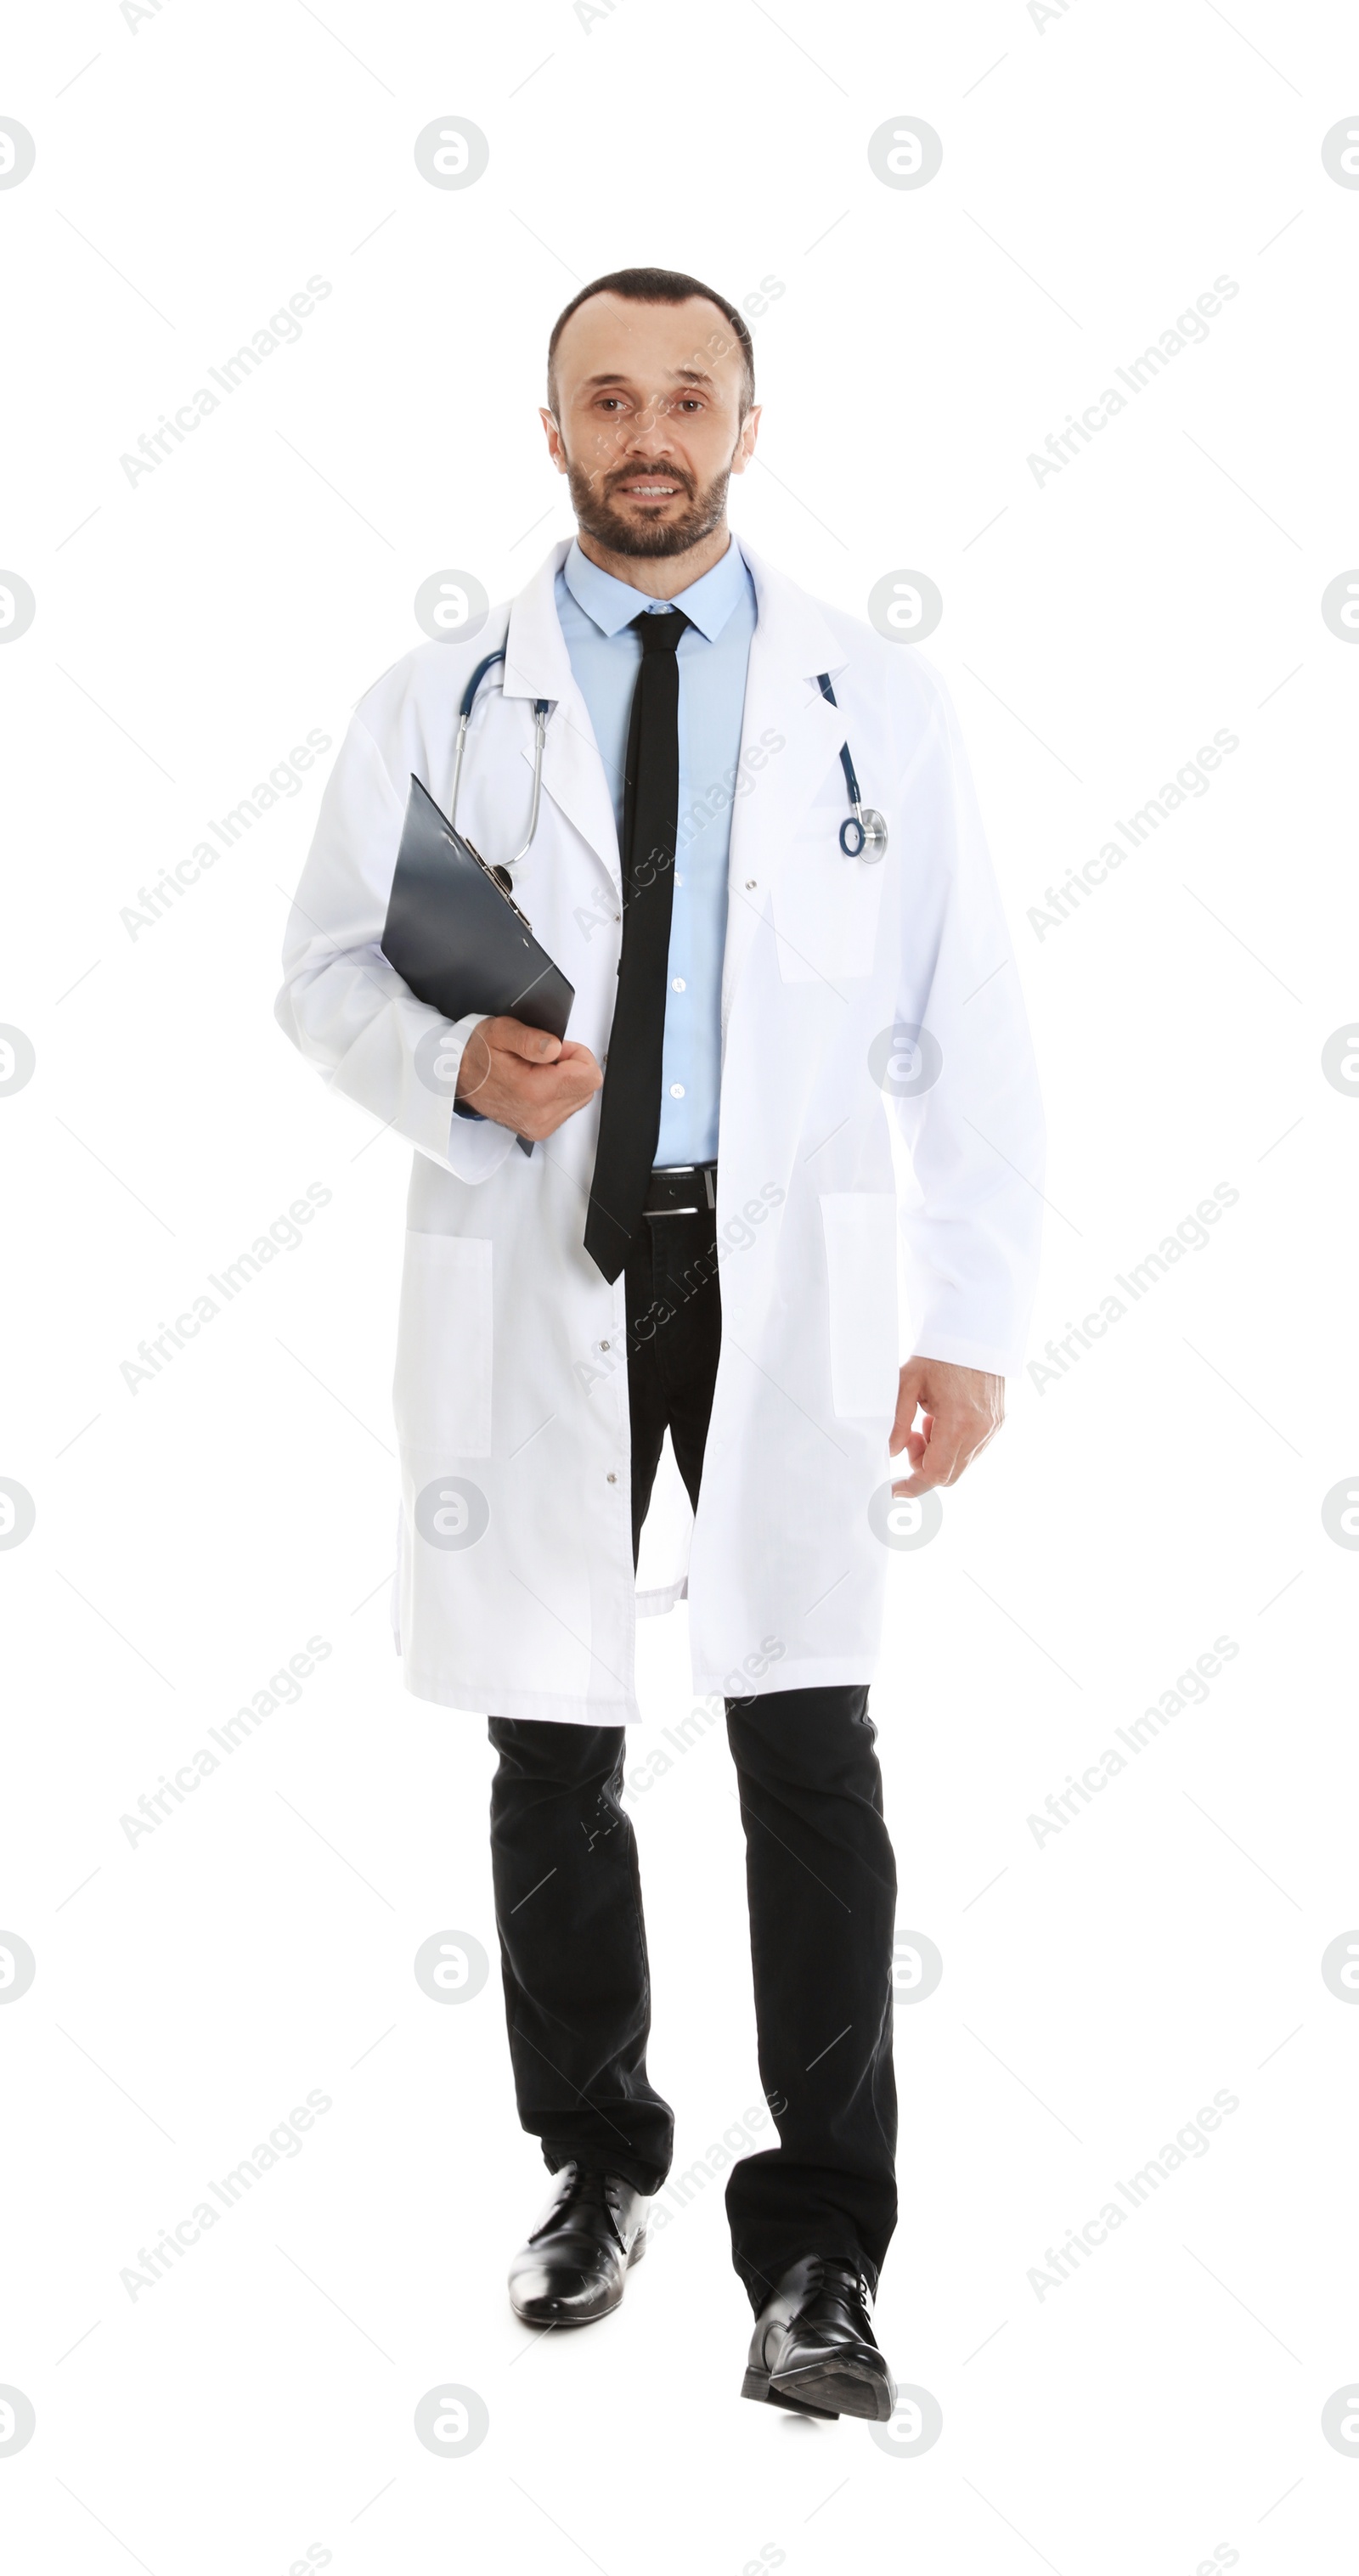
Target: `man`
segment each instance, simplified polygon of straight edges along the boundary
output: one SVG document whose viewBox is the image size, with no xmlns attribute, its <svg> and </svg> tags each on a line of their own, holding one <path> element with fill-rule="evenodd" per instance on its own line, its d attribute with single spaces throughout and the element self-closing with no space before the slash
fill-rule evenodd
<svg viewBox="0 0 1359 2576">
<path fill-rule="evenodd" d="M 1041 1117 L 1015 970 L 948 698 L 928 663 L 806 595 L 730 537 L 725 502 L 758 437 L 749 331 L 732 305 L 691 277 L 643 268 L 600 279 L 573 299 L 552 333 L 544 425 L 579 527 L 471 643 L 418 647 L 361 700 L 328 787 L 288 934 L 280 1022 L 337 1087 L 415 1143 L 395 1390 L 404 1495 L 397 1593 L 407 1687 L 445 1705 L 493 1714 L 492 1865 L 518 2111 L 555 2177 L 551 2202 L 512 2266 L 511 2299 L 526 2322 L 589 2322 L 617 2305 L 671 2157 L 672 2113 L 648 2077 L 649 1982 L 635 1839 L 620 1798 L 638 1611 L 666 1610 L 688 1589 L 694 1688 L 724 1696 L 745 1836 L 760 2070 L 780 2143 L 735 2165 L 726 2194 L 735 2262 L 757 2317 L 743 2394 L 815 2414 L 890 2418 L 895 2390 L 869 2316 L 895 2215 L 891 2008 L 895 1878 L 869 1704 L 894 1503 L 954 1482 L 1002 1421 L 1004 1373 L 1020 1367 L 1038 1240 Z M 458 703 L 479 660 L 505 648 L 474 702 L 459 783 L 458 826 L 493 865 L 518 846 L 532 793 L 535 710 L 547 705 L 540 822 L 514 877 L 515 899 L 576 993 L 565 1043 L 513 1017 L 446 1022 L 399 979 L 379 948 L 411 775 L 449 812 Z M 887 1102 L 910 1155 L 900 1232 L 914 1355 L 900 1365 L 897 1212 Z"/>
</svg>

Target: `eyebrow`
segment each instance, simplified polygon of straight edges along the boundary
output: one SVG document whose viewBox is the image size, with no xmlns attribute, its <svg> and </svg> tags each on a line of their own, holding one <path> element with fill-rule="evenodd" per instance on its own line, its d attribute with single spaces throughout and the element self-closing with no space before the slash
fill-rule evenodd
<svg viewBox="0 0 1359 2576">
<path fill-rule="evenodd" d="M 703 371 L 691 368 L 678 368 L 671 371 L 672 378 L 676 381 L 704 386 L 712 390 L 713 380 Z M 595 375 L 585 380 L 585 389 L 595 389 L 608 385 L 619 384 L 629 381 L 625 370 L 620 369 Z"/>
</svg>

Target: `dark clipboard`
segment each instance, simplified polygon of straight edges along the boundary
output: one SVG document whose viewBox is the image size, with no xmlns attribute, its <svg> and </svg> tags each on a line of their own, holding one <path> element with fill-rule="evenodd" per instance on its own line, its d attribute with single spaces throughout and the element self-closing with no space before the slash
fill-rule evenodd
<svg viewBox="0 0 1359 2576">
<path fill-rule="evenodd" d="M 575 990 L 533 936 L 529 922 L 472 843 L 448 823 L 422 783 L 413 774 L 381 944 L 382 952 L 418 999 L 440 1010 L 452 1022 L 469 1015 L 511 1015 L 564 1040 Z M 516 1138 L 523 1152 L 532 1155 L 532 1140 Z"/>
</svg>

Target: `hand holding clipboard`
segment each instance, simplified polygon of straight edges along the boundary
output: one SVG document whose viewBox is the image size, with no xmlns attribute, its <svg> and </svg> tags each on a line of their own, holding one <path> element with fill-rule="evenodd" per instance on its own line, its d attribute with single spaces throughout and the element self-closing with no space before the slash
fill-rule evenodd
<svg viewBox="0 0 1359 2576">
<path fill-rule="evenodd" d="M 455 1022 L 471 1014 L 517 1017 L 563 1041 L 575 990 L 533 936 L 527 919 L 472 844 L 446 820 L 420 781 L 413 776 L 381 944 L 382 951 L 415 995 Z M 517 1140 L 525 1154 L 532 1154 L 532 1141 L 522 1136 Z"/>
</svg>

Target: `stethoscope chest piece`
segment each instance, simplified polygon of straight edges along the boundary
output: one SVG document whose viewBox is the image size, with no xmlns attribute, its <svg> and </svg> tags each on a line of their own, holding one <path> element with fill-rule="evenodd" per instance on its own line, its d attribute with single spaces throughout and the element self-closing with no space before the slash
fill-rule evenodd
<svg viewBox="0 0 1359 2576">
<path fill-rule="evenodd" d="M 866 863 L 876 863 L 884 856 L 887 845 L 887 828 L 884 817 L 875 809 L 859 806 L 855 813 L 845 819 L 839 830 L 839 845 L 845 856 L 862 858 Z"/>
</svg>

